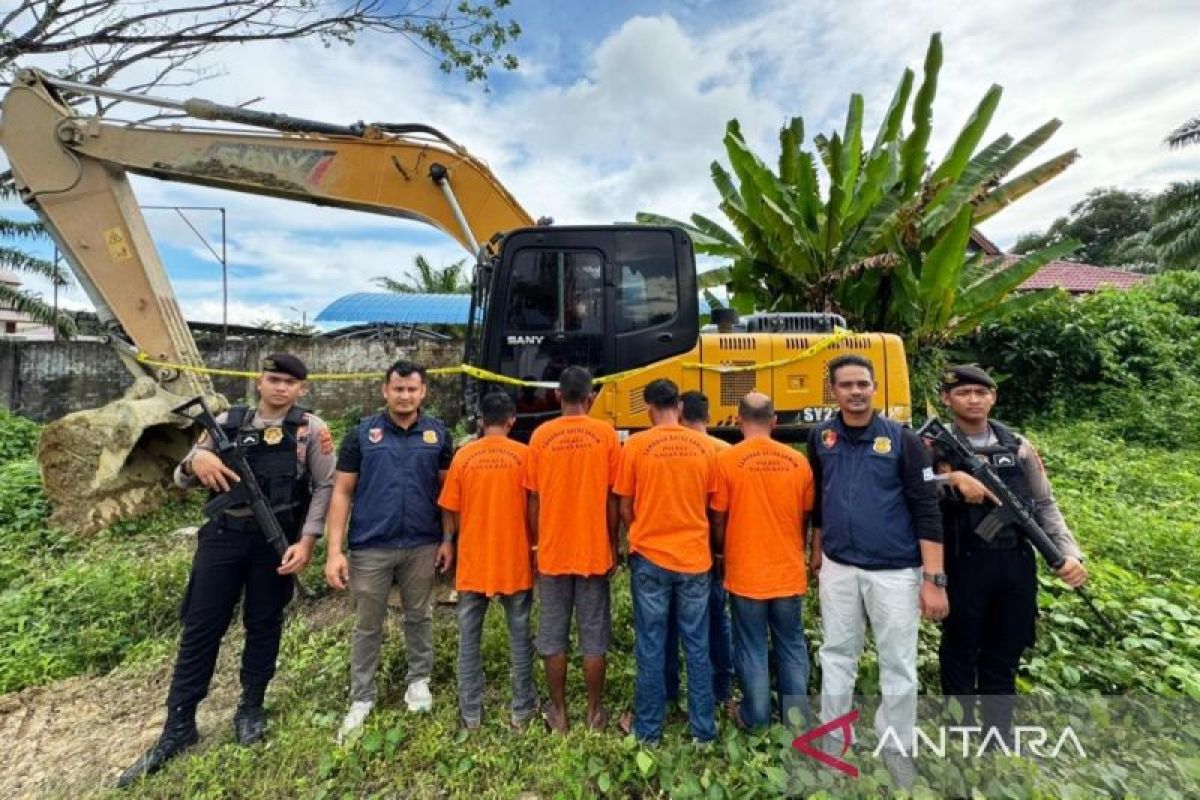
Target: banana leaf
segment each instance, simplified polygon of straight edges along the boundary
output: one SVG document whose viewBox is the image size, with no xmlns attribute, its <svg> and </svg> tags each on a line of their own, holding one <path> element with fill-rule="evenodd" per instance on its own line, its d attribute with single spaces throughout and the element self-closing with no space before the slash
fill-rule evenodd
<svg viewBox="0 0 1200 800">
<path fill-rule="evenodd" d="M 975 215 L 976 224 L 981 223 L 1021 197 L 1059 175 L 1079 158 L 1078 151 L 1073 149 L 1057 156 L 1002 185 L 988 195 L 976 206 Z"/>
</svg>

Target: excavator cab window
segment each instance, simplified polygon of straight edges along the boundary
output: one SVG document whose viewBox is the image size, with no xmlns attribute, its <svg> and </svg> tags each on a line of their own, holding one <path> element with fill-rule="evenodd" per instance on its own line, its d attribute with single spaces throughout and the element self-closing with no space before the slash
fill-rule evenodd
<svg viewBox="0 0 1200 800">
<path fill-rule="evenodd" d="M 689 239 L 677 229 L 627 226 L 522 229 L 509 234 L 502 245 L 498 269 L 494 272 L 485 312 L 482 366 L 504 375 L 545 385 L 501 387 L 513 394 L 518 413 L 517 436 L 525 436 L 540 422 L 558 415 L 558 406 L 553 387 L 566 366 L 585 366 L 597 377 L 635 368 L 691 350 L 697 338 L 697 308 L 694 260 Z"/>
</svg>

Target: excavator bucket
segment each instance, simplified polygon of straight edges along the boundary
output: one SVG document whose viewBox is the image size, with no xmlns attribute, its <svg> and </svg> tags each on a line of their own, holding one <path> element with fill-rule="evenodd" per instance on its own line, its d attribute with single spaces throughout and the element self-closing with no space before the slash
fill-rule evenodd
<svg viewBox="0 0 1200 800">
<path fill-rule="evenodd" d="M 195 435 L 170 410 L 181 402 L 181 398 L 158 387 L 151 377 L 139 378 L 125 396 L 102 407 L 73 413 L 45 425 L 38 446 L 38 459 L 44 488 L 52 507 L 51 524 L 89 536 L 116 521 L 144 513 L 158 507 L 172 495 L 172 468 L 186 455 Z"/>
</svg>

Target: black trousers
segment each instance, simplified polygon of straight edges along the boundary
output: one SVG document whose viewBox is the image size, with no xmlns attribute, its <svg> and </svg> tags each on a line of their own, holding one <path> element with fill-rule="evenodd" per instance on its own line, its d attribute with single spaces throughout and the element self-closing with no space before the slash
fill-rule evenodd
<svg viewBox="0 0 1200 800">
<path fill-rule="evenodd" d="M 974 698 L 978 694 L 983 729 L 995 726 L 1000 734 L 1007 736 L 1011 730 L 1017 670 L 1023 651 L 1033 643 L 1037 610 L 1036 558 L 1031 548 L 1023 543 L 1015 549 L 1003 550 L 973 549 L 947 556 L 949 615 L 944 622 L 939 654 L 942 695 L 958 697 L 963 704 L 968 726 L 974 722 Z"/>
<path fill-rule="evenodd" d="M 201 528 L 188 585 L 181 609 L 182 635 L 167 701 L 169 708 L 194 707 L 207 695 L 222 639 L 229 626 L 238 600 L 244 596 L 242 618 L 246 635 L 240 675 L 245 698 L 259 701 L 275 671 L 285 610 L 293 591 L 292 578 L 275 573 L 281 559 L 256 529 L 230 531 L 210 521 Z"/>
</svg>

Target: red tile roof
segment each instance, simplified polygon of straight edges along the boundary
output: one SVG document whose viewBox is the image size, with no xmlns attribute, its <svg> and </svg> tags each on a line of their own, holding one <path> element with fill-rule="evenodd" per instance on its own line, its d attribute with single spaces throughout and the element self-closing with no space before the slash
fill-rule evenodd
<svg viewBox="0 0 1200 800">
<path fill-rule="evenodd" d="M 1093 293 L 1106 286 L 1123 291 L 1149 279 L 1149 276 L 1120 270 L 1095 266 L 1081 263 L 1057 260 L 1050 262 L 1019 287 L 1019 291 L 1030 291 L 1047 288 L 1060 287 L 1072 294 Z M 1006 256 L 1006 260 L 1017 260 L 1015 256 Z"/>
</svg>

